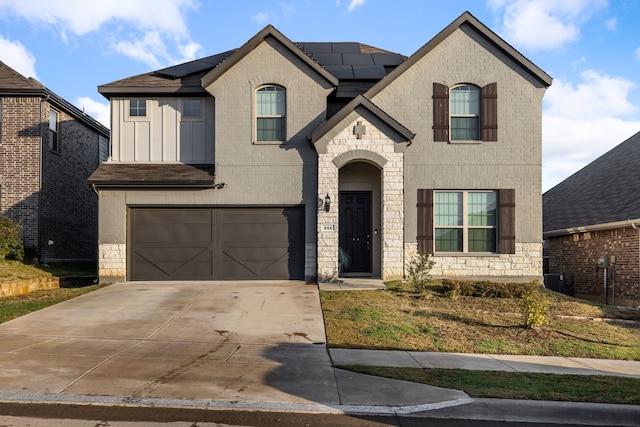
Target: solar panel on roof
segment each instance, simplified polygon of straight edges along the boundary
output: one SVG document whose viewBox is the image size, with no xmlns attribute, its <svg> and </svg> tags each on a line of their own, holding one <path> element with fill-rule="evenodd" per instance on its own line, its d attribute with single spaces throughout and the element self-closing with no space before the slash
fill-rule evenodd
<svg viewBox="0 0 640 427">
<path fill-rule="evenodd" d="M 331 43 L 333 53 L 361 53 L 361 49 L 359 44 L 351 42 L 342 42 L 340 43 Z"/>
<path fill-rule="evenodd" d="M 404 61 L 402 56 L 398 54 L 388 53 L 373 53 L 372 56 L 374 63 L 378 65 L 395 66 L 399 65 Z"/>
<path fill-rule="evenodd" d="M 339 65 L 344 65 L 343 60 L 343 54 L 327 53 L 314 53 L 310 55 L 319 63 L 323 66 L 328 67 L 326 66 Z"/>
<path fill-rule="evenodd" d="M 365 54 L 359 53 L 355 54 L 351 53 L 345 53 L 341 56 L 343 57 L 343 61 L 345 65 L 373 65 L 374 63 L 371 54 Z"/>
<path fill-rule="evenodd" d="M 355 65 L 352 66 L 355 79 L 381 79 L 387 75 L 386 71 L 383 65 Z"/>
<path fill-rule="evenodd" d="M 309 43 L 298 43 L 302 50 L 310 54 L 317 53 L 332 53 L 331 43 L 317 42 L 313 42 Z"/>
<path fill-rule="evenodd" d="M 354 79 L 354 75 L 352 66 L 346 65 L 335 65 L 331 66 L 325 66 L 326 69 L 336 77 L 341 80 L 350 80 Z"/>
<path fill-rule="evenodd" d="M 229 56 L 229 55 L 235 51 L 232 50 L 193 61 L 169 67 L 156 71 L 156 73 L 176 78 L 182 77 L 205 70 L 213 68 Z"/>
</svg>

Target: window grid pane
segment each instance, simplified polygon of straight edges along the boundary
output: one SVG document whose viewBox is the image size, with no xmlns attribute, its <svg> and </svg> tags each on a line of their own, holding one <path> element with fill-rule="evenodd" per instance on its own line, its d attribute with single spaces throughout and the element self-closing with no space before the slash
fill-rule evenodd
<svg viewBox="0 0 640 427">
<path fill-rule="evenodd" d="M 496 226 L 496 213 L 497 209 L 496 196 L 496 192 L 470 192 L 468 195 L 468 222 L 469 226 Z"/>
<path fill-rule="evenodd" d="M 478 117 L 451 117 L 451 136 L 452 140 L 479 140 L 479 121 Z"/>
<path fill-rule="evenodd" d="M 257 137 L 259 141 L 280 141 L 284 140 L 285 133 L 284 118 L 257 118 Z"/>
<path fill-rule="evenodd" d="M 440 228 L 435 230 L 435 251 L 444 252 L 462 252 L 463 248 L 463 238 L 462 240 L 463 231 L 462 229 L 446 228 Z"/>
<path fill-rule="evenodd" d="M 273 86 L 270 86 L 259 89 L 257 93 L 257 114 L 260 116 L 285 116 L 285 91 L 281 88 Z"/>
<path fill-rule="evenodd" d="M 436 217 L 435 226 L 463 226 L 463 207 L 462 198 L 463 194 L 460 192 L 438 192 L 436 195 Z"/>
<path fill-rule="evenodd" d="M 473 86 L 465 85 L 463 86 L 458 86 L 450 90 L 451 104 L 451 114 L 456 115 L 479 115 L 480 111 L 480 92 L 479 88 Z"/>
<path fill-rule="evenodd" d="M 146 117 L 146 100 L 130 100 L 130 111 L 129 115 L 132 117 Z"/>
<path fill-rule="evenodd" d="M 468 229 L 469 238 L 468 247 L 469 252 L 496 252 L 496 228 L 486 228 L 484 229 Z"/>
<path fill-rule="evenodd" d="M 200 100 L 185 100 L 184 103 L 184 108 L 183 115 L 186 117 L 200 117 L 201 115 L 201 104 Z"/>
</svg>

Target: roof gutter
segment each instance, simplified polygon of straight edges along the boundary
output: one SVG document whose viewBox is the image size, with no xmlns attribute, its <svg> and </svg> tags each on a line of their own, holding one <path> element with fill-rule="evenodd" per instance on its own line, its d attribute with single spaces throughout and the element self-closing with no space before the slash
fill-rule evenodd
<svg viewBox="0 0 640 427">
<path fill-rule="evenodd" d="M 636 230 L 640 230 L 640 226 L 636 225 L 640 223 L 640 218 L 632 219 L 628 219 L 624 221 L 620 221 L 607 223 L 597 224 L 585 226 L 560 229 L 543 232 L 543 237 L 545 238 L 557 236 L 574 234 L 579 233 L 612 229 L 630 226 Z"/>
</svg>

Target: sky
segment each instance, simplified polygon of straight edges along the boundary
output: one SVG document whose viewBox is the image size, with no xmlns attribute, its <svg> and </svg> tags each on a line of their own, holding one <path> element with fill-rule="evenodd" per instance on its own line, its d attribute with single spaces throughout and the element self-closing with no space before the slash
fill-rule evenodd
<svg viewBox="0 0 640 427">
<path fill-rule="evenodd" d="M 469 12 L 555 79 L 543 99 L 543 165 L 542 190 L 546 191 L 640 130 L 640 0 L 358 0 L 105 0 L 0 0 L 0 60 L 26 76 L 35 78 L 54 92 L 109 126 L 108 100 L 97 92 L 97 86 L 121 79 L 239 47 L 270 23 L 293 42 L 360 42 L 409 56 L 465 11 Z"/>
</svg>

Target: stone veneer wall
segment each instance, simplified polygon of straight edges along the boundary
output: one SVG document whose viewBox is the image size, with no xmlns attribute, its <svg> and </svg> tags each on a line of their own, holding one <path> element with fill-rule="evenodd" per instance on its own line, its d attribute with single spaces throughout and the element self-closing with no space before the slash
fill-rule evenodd
<svg viewBox="0 0 640 427">
<path fill-rule="evenodd" d="M 126 267 L 127 263 L 126 254 L 126 244 L 119 244 L 99 243 L 98 275 L 101 283 L 112 283 L 126 280 Z"/>
<path fill-rule="evenodd" d="M 463 277 L 468 280 L 473 278 L 500 281 L 507 281 L 524 282 L 537 280 L 542 284 L 542 244 L 536 243 L 516 243 L 516 254 L 508 254 L 474 255 L 467 254 L 461 255 L 442 255 L 436 254 L 432 259 L 436 262 L 431 272 L 433 277 Z M 405 247 L 405 256 L 408 261 L 417 253 L 417 245 L 409 242 Z"/>
<path fill-rule="evenodd" d="M 381 247 L 382 279 L 403 278 L 404 260 L 403 240 L 404 202 L 403 180 L 404 174 L 403 152 L 396 152 L 397 143 L 382 130 L 380 126 L 354 113 L 344 121 L 347 125 L 329 139 L 326 153 L 319 153 L 318 166 L 318 198 L 323 199 L 328 193 L 333 201 L 331 212 L 318 211 L 318 243 L 317 272 L 319 281 L 334 280 L 338 275 L 338 256 L 339 236 L 338 232 L 339 208 L 337 204 L 339 188 L 339 167 L 347 163 L 361 161 L 372 163 L 382 169 Z M 357 139 L 353 131 L 357 121 L 361 121 L 368 131 L 361 139 Z M 349 152 L 354 153 L 342 164 L 346 157 L 339 157 Z M 375 159 L 384 159 L 383 165 L 377 164 Z M 371 209 L 378 209 L 376 205 Z"/>
</svg>

